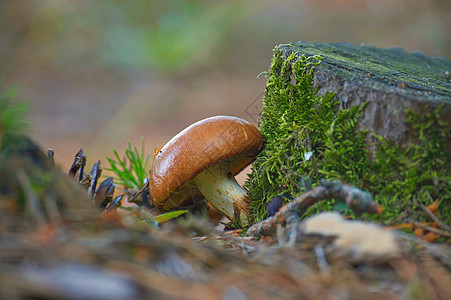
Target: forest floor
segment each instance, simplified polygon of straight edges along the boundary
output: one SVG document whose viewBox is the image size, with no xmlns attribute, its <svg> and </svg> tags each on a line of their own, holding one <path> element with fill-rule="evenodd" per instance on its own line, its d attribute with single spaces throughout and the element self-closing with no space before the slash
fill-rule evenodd
<svg viewBox="0 0 451 300">
<path fill-rule="evenodd" d="M 10 190 L 0 198 L 0 299 L 270 299 L 451 299 L 451 247 L 449 242 L 429 243 L 410 234 L 398 232 L 394 234 L 398 250 L 395 254 L 374 256 L 356 255 L 359 239 L 354 241 L 350 251 L 339 251 L 335 236 L 306 233 L 294 242 L 286 242 L 283 237 L 283 230 L 272 236 L 257 238 L 243 235 L 239 230 L 225 231 L 214 228 L 218 221 L 207 216 L 192 215 L 181 217 L 162 224 L 157 228 L 146 223 L 141 210 L 130 208 L 100 213 L 85 206 L 86 192 L 72 179 L 59 170 L 47 169 L 38 177 L 34 168 L 43 169 L 35 165 L 26 165 L 27 159 L 21 159 L 8 169 L 17 176 L 19 184 L 24 191 L 25 210 L 14 195 L 14 185 L 2 186 L 3 191 Z M 32 178 L 39 178 L 53 184 L 37 190 L 31 187 Z M 57 198 L 68 202 L 60 203 Z"/>
</svg>

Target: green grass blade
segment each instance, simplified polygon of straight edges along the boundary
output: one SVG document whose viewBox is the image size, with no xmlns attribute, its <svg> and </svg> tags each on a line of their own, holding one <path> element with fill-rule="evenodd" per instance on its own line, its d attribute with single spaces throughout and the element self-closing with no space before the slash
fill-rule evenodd
<svg viewBox="0 0 451 300">
<path fill-rule="evenodd" d="M 153 218 L 159 223 L 165 222 L 175 218 L 188 212 L 188 210 L 176 210 L 178 211 L 173 211 L 158 215 Z"/>
</svg>

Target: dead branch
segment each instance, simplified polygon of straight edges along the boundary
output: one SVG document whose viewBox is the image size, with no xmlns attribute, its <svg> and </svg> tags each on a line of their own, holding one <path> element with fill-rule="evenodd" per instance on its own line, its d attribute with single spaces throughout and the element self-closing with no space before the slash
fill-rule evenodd
<svg viewBox="0 0 451 300">
<path fill-rule="evenodd" d="M 451 227 L 446 224 L 442 221 L 426 206 L 420 203 L 419 205 L 422 210 L 426 212 L 431 219 L 436 222 L 440 227 L 448 232 L 451 232 Z"/>
<path fill-rule="evenodd" d="M 372 200 L 372 196 L 368 193 L 350 185 L 334 180 L 328 181 L 324 180 L 315 188 L 297 197 L 290 202 L 281 207 L 279 211 L 272 217 L 266 219 L 259 223 L 255 224 L 248 229 L 247 233 L 251 236 L 274 235 L 276 232 L 277 223 L 284 226 L 288 224 L 292 227 L 299 221 L 301 215 L 311 206 L 321 201 L 331 199 L 344 199 L 349 207 L 354 211 L 358 212 L 381 213 L 383 209 Z"/>
</svg>

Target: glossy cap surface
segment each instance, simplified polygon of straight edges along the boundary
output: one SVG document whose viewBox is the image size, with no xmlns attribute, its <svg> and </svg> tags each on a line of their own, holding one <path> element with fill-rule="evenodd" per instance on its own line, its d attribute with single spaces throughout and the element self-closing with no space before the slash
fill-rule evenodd
<svg viewBox="0 0 451 300">
<path fill-rule="evenodd" d="M 263 137 L 255 126 L 240 118 L 227 116 L 215 116 L 194 123 L 172 138 L 157 154 L 153 163 L 149 181 L 150 195 L 155 205 L 161 210 L 171 210 L 184 204 L 199 192 L 188 182 L 198 174 L 216 163 L 225 161 L 230 171 L 234 176 L 252 162 L 263 146 Z"/>
</svg>

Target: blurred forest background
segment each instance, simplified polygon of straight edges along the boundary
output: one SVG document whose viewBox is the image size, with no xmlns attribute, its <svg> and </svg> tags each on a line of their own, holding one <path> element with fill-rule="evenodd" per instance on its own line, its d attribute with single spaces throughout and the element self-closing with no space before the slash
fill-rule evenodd
<svg viewBox="0 0 451 300">
<path fill-rule="evenodd" d="M 3 89 L 14 86 L 19 90 L 18 98 L 32 103 L 29 115 L 32 125 L 32 136 L 45 148 L 54 147 L 57 163 L 67 170 L 79 148 L 83 148 L 88 157 L 89 168 L 96 160 L 112 155 L 113 147 L 122 152 L 128 141 L 137 146 L 141 145 L 141 137 L 145 137 L 147 153 L 151 154 L 156 147 L 161 147 L 174 135 L 193 122 L 212 115 L 232 115 L 242 117 L 256 124 L 264 90 L 265 78 L 256 76 L 269 68 L 274 45 L 300 40 L 311 42 L 335 42 L 340 41 L 384 47 L 398 46 L 410 51 L 422 51 L 429 55 L 451 56 L 451 0 L 271 0 L 229 1 L 137 0 L 132 1 L 110 0 L 81 1 L 67 0 L 0 0 L 0 75 L 3 79 Z"/>
</svg>

